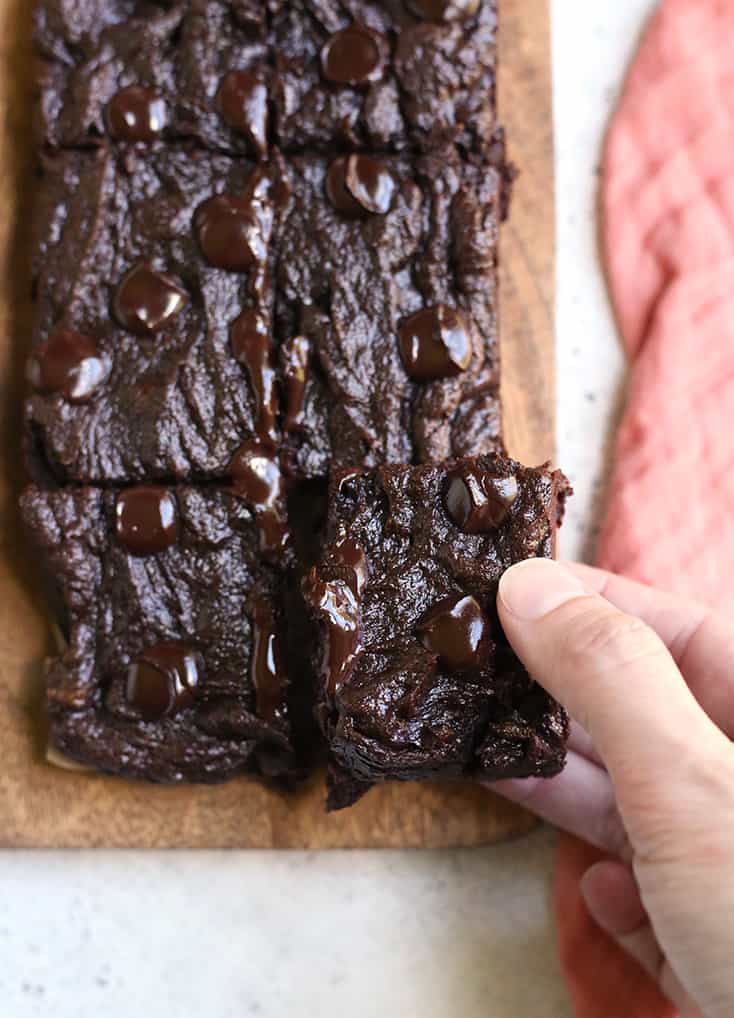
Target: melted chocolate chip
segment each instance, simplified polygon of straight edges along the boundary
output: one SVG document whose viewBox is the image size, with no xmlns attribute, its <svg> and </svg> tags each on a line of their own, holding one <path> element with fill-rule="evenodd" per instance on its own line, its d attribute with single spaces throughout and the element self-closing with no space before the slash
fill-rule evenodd
<svg viewBox="0 0 734 1018">
<path fill-rule="evenodd" d="M 222 117 L 229 126 L 250 140 L 259 155 L 264 155 L 267 150 L 268 95 L 265 83 L 255 74 L 249 71 L 235 70 L 229 72 L 222 78 L 217 95 L 217 104 Z"/>
<path fill-rule="evenodd" d="M 264 555 L 275 558 L 288 544 L 290 537 L 284 512 L 284 486 L 278 457 L 273 444 L 255 440 L 243 444 L 235 454 L 230 465 L 230 472 L 233 478 L 234 489 L 251 507 L 259 527 L 261 547 Z"/>
<path fill-rule="evenodd" d="M 334 549 L 334 557 L 335 563 L 349 570 L 351 574 L 349 583 L 356 596 L 360 596 L 368 578 L 368 565 L 365 553 L 361 546 L 352 537 L 346 537 L 337 543 Z"/>
<path fill-rule="evenodd" d="M 235 272 L 243 272 L 266 263 L 268 246 L 274 219 L 273 204 L 282 205 L 287 199 L 286 181 L 280 180 L 276 184 L 267 170 L 261 169 L 252 174 L 245 193 L 241 196 L 222 194 L 214 196 L 200 205 L 194 213 L 194 225 L 204 257 L 213 266 Z"/>
<path fill-rule="evenodd" d="M 465 532 L 475 534 L 488 532 L 500 526 L 508 516 L 510 508 L 518 496 L 519 490 L 516 477 L 497 477 L 467 464 L 456 468 L 449 476 L 445 492 L 445 502 L 448 513 L 454 522 Z"/>
<path fill-rule="evenodd" d="M 46 393 L 60 393 L 69 403 L 80 404 L 88 401 L 108 377 L 110 366 L 106 358 L 99 353 L 95 341 L 89 337 L 69 329 L 61 329 L 51 334 L 32 354 L 27 364 L 27 376 L 30 383 L 36 390 Z"/>
<path fill-rule="evenodd" d="M 176 500 L 173 494 L 165 488 L 152 486 L 140 486 L 125 490 L 118 495 L 115 508 L 115 524 L 117 541 L 131 553 L 141 556 L 159 553 L 177 542 L 179 535 L 178 513 Z"/>
<path fill-rule="evenodd" d="M 131 705 L 136 708 L 144 720 L 151 721 L 173 715 L 194 703 L 194 691 L 198 685 L 203 668 L 203 661 L 196 649 L 186 644 L 172 641 L 163 641 L 143 652 L 129 668 L 126 687 L 126 698 Z"/>
<path fill-rule="evenodd" d="M 283 707 L 285 676 L 283 668 L 279 637 L 276 631 L 272 605 L 265 599 L 260 596 L 253 598 L 250 607 L 250 615 L 253 631 L 253 646 L 251 666 L 251 677 L 256 697 L 256 713 L 261 719 L 269 724 L 276 722 Z"/>
<path fill-rule="evenodd" d="M 411 315 L 400 327 L 398 337 L 401 356 L 406 371 L 411 378 L 417 381 L 425 382 L 458 375 L 468 367 L 472 356 L 472 343 L 469 329 L 462 313 L 444 304 L 438 304 Z"/>
<path fill-rule="evenodd" d="M 422 19 L 439 22 L 462 19 L 470 16 L 478 10 L 481 0 L 407 0 L 408 6 L 412 12 Z"/>
<path fill-rule="evenodd" d="M 253 308 L 243 312 L 231 325 L 230 338 L 233 353 L 236 359 L 246 367 L 257 404 L 257 418 L 255 428 L 259 438 L 275 441 L 277 437 L 276 420 L 278 405 L 275 370 L 273 365 L 271 336 L 268 324 L 260 313 Z"/>
<path fill-rule="evenodd" d="M 167 111 L 165 101 L 152 89 L 140 86 L 133 85 L 122 89 L 110 100 L 106 112 L 107 125 L 110 135 L 117 140 L 132 142 L 152 142 L 161 136 L 167 124 Z"/>
<path fill-rule="evenodd" d="M 307 337 L 299 335 L 286 340 L 282 347 L 282 357 L 286 407 L 283 427 L 285 431 L 290 431 L 302 425 L 305 393 L 311 350 L 310 343 Z"/>
<path fill-rule="evenodd" d="M 257 252 L 252 248 L 255 239 L 259 250 L 260 244 L 250 202 L 246 199 L 228 195 L 217 195 L 204 202 L 195 212 L 194 223 L 202 253 L 211 265 L 228 271 L 246 272 L 257 262 Z"/>
<path fill-rule="evenodd" d="M 333 34 L 323 47 L 321 53 L 322 70 L 325 77 L 335 84 L 356 86 L 379 80 L 383 70 L 383 51 L 385 44 L 381 36 L 365 26 L 354 24 Z"/>
<path fill-rule="evenodd" d="M 395 180 L 383 160 L 360 154 L 339 157 L 332 162 L 327 173 L 326 184 L 327 196 L 336 209 L 346 216 L 353 218 L 362 217 L 365 213 L 386 214 L 391 208 L 395 191 Z"/>
<path fill-rule="evenodd" d="M 360 648 L 359 629 L 359 603 L 357 595 L 350 585 L 341 580 L 323 582 L 313 569 L 306 580 L 305 593 L 312 606 L 325 622 L 326 630 L 322 668 L 327 694 L 333 697 L 352 671 Z"/>
<path fill-rule="evenodd" d="M 477 601 L 471 596 L 458 596 L 443 601 L 427 612 L 417 627 L 424 646 L 438 656 L 443 664 L 453 670 L 460 670 L 481 667 L 485 659 L 486 644 L 490 634 L 490 623 Z"/>
<path fill-rule="evenodd" d="M 155 271 L 147 264 L 139 264 L 131 269 L 123 278 L 118 286 L 113 303 L 113 313 L 123 327 L 134 334 L 145 336 L 154 334 L 167 325 L 190 301 L 188 295 L 172 277 Z"/>
</svg>

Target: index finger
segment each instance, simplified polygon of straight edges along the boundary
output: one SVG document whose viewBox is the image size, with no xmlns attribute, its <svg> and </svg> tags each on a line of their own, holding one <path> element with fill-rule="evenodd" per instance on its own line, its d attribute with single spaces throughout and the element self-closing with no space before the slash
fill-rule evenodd
<svg viewBox="0 0 734 1018">
<path fill-rule="evenodd" d="M 730 738 L 734 738 L 734 625 L 700 602 L 679 597 L 591 566 L 563 561 L 563 566 L 579 578 L 591 592 L 598 593 L 623 612 L 638 617 L 656 631 L 667 647 L 699 704 L 719 728 Z"/>
</svg>

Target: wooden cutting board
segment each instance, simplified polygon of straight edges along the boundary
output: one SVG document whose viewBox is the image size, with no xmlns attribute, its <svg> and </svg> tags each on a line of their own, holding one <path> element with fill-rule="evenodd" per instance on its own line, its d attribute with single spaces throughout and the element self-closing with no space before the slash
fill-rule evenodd
<svg viewBox="0 0 734 1018">
<path fill-rule="evenodd" d="M 215 787 L 163 788 L 62 770 L 46 765 L 41 661 L 52 648 L 42 599 L 35 581 L 33 553 L 22 538 L 16 506 L 22 478 L 19 450 L 23 366 L 29 324 L 27 223 L 34 193 L 30 122 L 33 94 L 30 31 L 30 0 L 0 0 L 0 447 L 0 847 L 232 848 L 441 847 L 485 844 L 531 828 L 530 816 L 474 786 L 394 785 L 374 789 L 354 808 L 329 817 L 323 811 L 323 782 L 318 778 L 294 797 L 284 797 L 245 779 Z M 501 0 L 500 115 L 507 128 L 511 158 L 521 167 L 511 219 L 502 238 L 502 310 L 503 398 L 509 451 L 530 465 L 552 457 L 554 442 L 554 215 L 549 20 L 547 0 Z"/>
</svg>

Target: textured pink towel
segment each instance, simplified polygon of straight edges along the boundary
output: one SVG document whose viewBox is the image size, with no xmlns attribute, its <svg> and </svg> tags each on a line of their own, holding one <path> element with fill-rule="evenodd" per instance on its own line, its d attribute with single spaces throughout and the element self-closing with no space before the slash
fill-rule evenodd
<svg viewBox="0 0 734 1018">
<path fill-rule="evenodd" d="M 612 299 L 631 362 L 627 405 L 617 442 L 608 513 L 599 546 L 598 565 L 676 592 L 693 595 L 734 614 L 734 6 L 733 0 L 664 0 L 646 33 L 609 132 L 603 170 L 603 244 Z M 555 892 L 561 960 L 578 1018 L 668 1018 L 674 1013 L 644 973 L 620 952 L 589 918 L 579 892 L 579 878 L 600 854 L 567 836 L 559 851 Z"/>
<path fill-rule="evenodd" d="M 734 4 L 729 0 L 665 0 L 651 25 L 632 70 L 608 139 L 603 178 L 604 248 L 611 292 L 623 336 L 633 360 L 628 403 L 618 440 L 609 511 L 599 550 L 599 565 L 675 592 L 694 594 L 734 614 L 734 48 Z"/>
</svg>

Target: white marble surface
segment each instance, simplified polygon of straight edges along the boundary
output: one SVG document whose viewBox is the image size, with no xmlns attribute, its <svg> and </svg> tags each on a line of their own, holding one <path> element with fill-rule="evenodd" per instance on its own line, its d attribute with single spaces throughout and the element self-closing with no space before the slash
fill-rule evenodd
<svg viewBox="0 0 734 1018">
<path fill-rule="evenodd" d="M 565 1018 L 570 1012 L 556 969 L 547 901 L 553 835 L 541 830 L 522 842 L 474 852 L 289 854 L 241 853 L 7 853 L 0 856 L 0 1015 L 10 1018 L 52 1015 L 56 1018 L 179 1018 L 227 1018 L 231 1016 L 326 1018 L 347 1013 L 355 1018 Z M 608 422 L 615 411 L 623 370 L 597 264 L 594 213 L 600 139 L 626 63 L 653 0 L 618 0 L 614 3 L 553 0 L 556 112 L 559 261 L 558 320 L 559 358 L 559 458 L 577 489 L 562 545 L 565 555 L 582 556 L 593 544 Z"/>
</svg>

